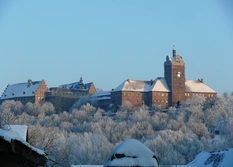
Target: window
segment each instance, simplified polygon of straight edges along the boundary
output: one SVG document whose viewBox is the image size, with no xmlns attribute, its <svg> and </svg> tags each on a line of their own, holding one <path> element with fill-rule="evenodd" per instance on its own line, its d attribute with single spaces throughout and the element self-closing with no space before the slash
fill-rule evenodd
<svg viewBox="0 0 233 167">
<path fill-rule="evenodd" d="M 177 72 L 177 77 L 180 77 L 181 76 L 181 72 Z"/>
<path fill-rule="evenodd" d="M 164 96 L 164 93 L 162 93 L 162 96 Z"/>
</svg>

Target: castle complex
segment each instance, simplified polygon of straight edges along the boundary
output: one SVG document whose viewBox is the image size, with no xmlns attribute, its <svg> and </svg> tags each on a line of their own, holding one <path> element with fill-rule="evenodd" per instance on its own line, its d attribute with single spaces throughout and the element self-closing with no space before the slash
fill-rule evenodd
<svg viewBox="0 0 233 167">
<path fill-rule="evenodd" d="M 28 82 L 13 84 L 8 84 L 2 95 L 1 94 L 0 103 L 1 103 L 6 100 L 10 100 L 21 101 L 24 105 L 28 102 L 34 103 L 45 102 L 49 102 L 53 103 L 54 106 L 57 111 L 68 111 L 70 107 L 74 104 L 76 100 L 83 96 L 91 95 L 96 93 L 96 90 L 94 85 L 93 82 L 87 83 L 83 83 L 83 80 L 81 76 L 79 82 L 76 82 L 68 84 L 61 85 L 58 87 L 54 87 L 48 88 L 44 80 L 40 81 L 33 81 L 29 78 Z"/>
<path fill-rule="evenodd" d="M 172 56 L 167 56 L 164 65 L 164 77 L 157 77 L 156 79 L 147 81 L 132 80 L 128 79 L 126 80 L 116 88 L 112 91 L 100 92 L 95 94 L 91 96 L 91 100 L 98 101 L 101 107 L 106 108 L 110 104 L 116 106 L 120 106 L 126 103 L 131 103 L 132 107 L 136 107 L 140 106 L 144 104 L 148 106 L 156 105 L 162 107 L 160 108 L 165 108 L 170 106 L 179 105 L 181 101 L 183 101 L 194 96 L 200 95 L 205 97 L 206 99 L 213 98 L 217 96 L 217 92 L 212 89 L 203 82 L 203 79 L 193 80 L 186 80 L 185 73 L 185 63 L 182 57 L 176 54 L 175 46 L 172 51 Z"/>
<path fill-rule="evenodd" d="M 186 80 L 185 73 L 185 63 L 182 57 L 176 54 L 175 46 L 172 51 L 172 56 L 167 56 L 164 65 L 164 77 L 158 77 L 153 80 L 144 81 L 127 79 L 117 87 L 110 91 L 100 92 L 96 92 L 93 82 L 84 84 L 81 76 L 79 83 L 77 82 L 56 87 L 48 88 L 44 80 L 40 81 L 36 81 L 28 80 L 28 82 L 10 85 L 7 86 L 0 99 L 0 103 L 6 100 L 18 100 L 24 103 L 30 102 L 35 103 L 43 101 L 52 102 L 58 111 L 68 111 L 75 101 L 81 97 L 87 95 L 91 96 L 90 101 L 96 101 L 102 109 L 106 109 L 110 106 L 114 106 L 116 109 L 126 103 L 130 104 L 133 107 L 138 107 L 144 105 L 151 106 L 156 105 L 164 108 L 176 105 L 180 105 L 180 102 L 192 97 L 193 96 L 201 95 L 207 99 L 216 97 L 218 93 L 204 83 L 203 79 L 193 80 Z"/>
</svg>

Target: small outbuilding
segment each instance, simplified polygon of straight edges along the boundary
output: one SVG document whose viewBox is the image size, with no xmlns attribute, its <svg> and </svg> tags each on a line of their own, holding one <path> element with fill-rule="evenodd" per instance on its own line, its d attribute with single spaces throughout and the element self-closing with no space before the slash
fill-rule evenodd
<svg viewBox="0 0 233 167">
<path fill-rule="evenodd" d="M 158 167 L 159 165 L 157 158 L 153 152 L 147 147 L 143 144 L 137 140 L 133 139 L 127 139 L 120 144 L 114 149 L 104 167 L 115 166 L 128 166 L 130 167 L 135 166 L 140 167 L 138 166 L 143 166 Z"/>
<path fill-rule="evenodd" d="M 43 151 L 32 146 L 23 139 L 20 136 L 17 132 L 0 129 L 0 163 L 2 167 L 32 167 L 45 166 L 47 159 L 46 155 Z"/>
</svg>

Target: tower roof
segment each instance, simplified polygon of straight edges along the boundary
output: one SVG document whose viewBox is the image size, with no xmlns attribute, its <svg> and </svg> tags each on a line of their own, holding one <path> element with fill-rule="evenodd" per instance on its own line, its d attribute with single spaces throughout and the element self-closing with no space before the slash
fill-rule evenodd
<svg viewBox="0 0 233 167">
<path fill-rule="evenodd" d="M 166 62 L 164 63 L 169 62 L 184 62 L 182 57 L 180 55 L 176 54 L 176 51 L 175 44 L 173 45 L 172 54 L 174 56 L 171 56 L 167 55 L 166 58 Z"/>
</svg>

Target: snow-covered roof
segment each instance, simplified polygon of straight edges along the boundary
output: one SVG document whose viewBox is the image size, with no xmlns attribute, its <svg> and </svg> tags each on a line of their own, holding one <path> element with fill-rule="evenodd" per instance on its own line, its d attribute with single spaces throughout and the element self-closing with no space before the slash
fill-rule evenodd
<svg viewBox="0 0 233 167">
<path fill-rule="evenodd" d="M 95 94 L 91 95 L 91 96 L 89 101 L 102 100 L 110 100 L 111 98 L 111 91 L 105 91 L 101 92 L 96 92 Z"/>
<path fill-rule="evenodd" d="M 103 165 L 71 165 L 71 167 L 103 167 Z"/>
<path fill-rule="evenodd" d="M 104 166 L 152 166 L 157 167 L 158 165 L 157 159 L 156 158 L 154 154 L 150 149 L 140 142 L 134 139 L 129 139 L 124 141 L 115 148 L 112 153 L 110 157 Z"/>
<path fill-rule="evenodd" d="M 102 97 L 93 97 L 89 99 L 89 101 L 93 101 L 106 100 L 110 100 L 111 99 L 110 95 L 109 97 L 104 97 L 100 96 Z"/>
<path fill-rule="evenodd" d="M 1 97 L 1 100 L 6 99 L 14 98 L 19 97 L 27 97 L 34 96 L 34 95 L 39 87 L 41 83 L 41 81 L 35 81 L 31 82 L 31 84 L 28 84 L 28 82 L 15 84 L 9 85 L 7 87 L 3 93 Z"/>
<path fill-rule="evenodd" d="M 4 130 L 2 129 L 0 129 L 0 137 L 3 137 L 4 140 L 10 143 L 11 143 L 11 140 L 17 140 L 28 147 L 29 147 L 33 150 L 37 152 L 37 153 L 41 155 L 45 155 L 44 151 L 39 149 L 32 146 L 28 143 L 22 138 L 20 136 L 17 132 Z"/>
<path fill-rule="evenodd" d="M 10 131 L 12 131 L 17 132 L 20 137 L 26 141 L 27 133 L 27 126 L 25 125 L 5 125 L 5 127 L 4 128 Z"/>
<path fill-rule="evenodd" d="M 149 81 L 132 80 L 129 79 L 127 80 L 126 80 L 120 85 L 115 89 L 114 88 L 113 92 L 120 91 L 133 91 L 146 92 L 151 90 L 151 82 Z"/>
<path fill-rule="evenodd" d="M 170 89 L 169 89 L 166 81 L 165 78 L 159 77 L 154 81 L 154 83 L 152 87 L 152 91 L 157 91 L 170 92 Z"/>
<path fill-rule="evenodd" d="M 183 166 L 186 167 L 232 167 L 233 165 L 233 157 L 232 159 L 233 152 L 233 148 L 230 148 L 230 149 L 222 151 L 208 152 L 202 152 L 196 156 L 194 160 L 188 164 Z"/>
<path fill-rule="evenodd" d="M 167 85 L 165 78 L 161 77 L 159 77 L 154 80 L 149 81 L 131 80 L 126 80 L 120 85 L 115 89 L 114 88 L 113 92 L 120 91 L 135 91 L 142 92 L 157 91 L 161 91 L 168 92 L 170 91 Z"/>
<path fill-rule="evenodd" d="M 188 92 L 205 92 L 212 93 L 216 93 L 216 91 L 215 91 L 208 86 L 202 82 L 198 80 L 187 80 L 185 83 L 185 91 Z"/>
<path fill-rule="evenodd" d="M 72 89 L 75 90 L 73 89 L 79 90 L 88 91 L 90 89 L 92 82 L 84 84 L 81 82 L 75 82 L 73 83 L 60 85 L 59 87 L 62 88 Z M 80 87 L 80 86 L 84 86 L 83 87 L 81 90 Z"/>
<path fill-rule="evenodd" d="M 91 97 L 95 97 L 106 96 L 111 96 L 111 91 L 103 91 L 101 92 L 96 92 L 95 94 L 91 95 Z"/>
</svg>

